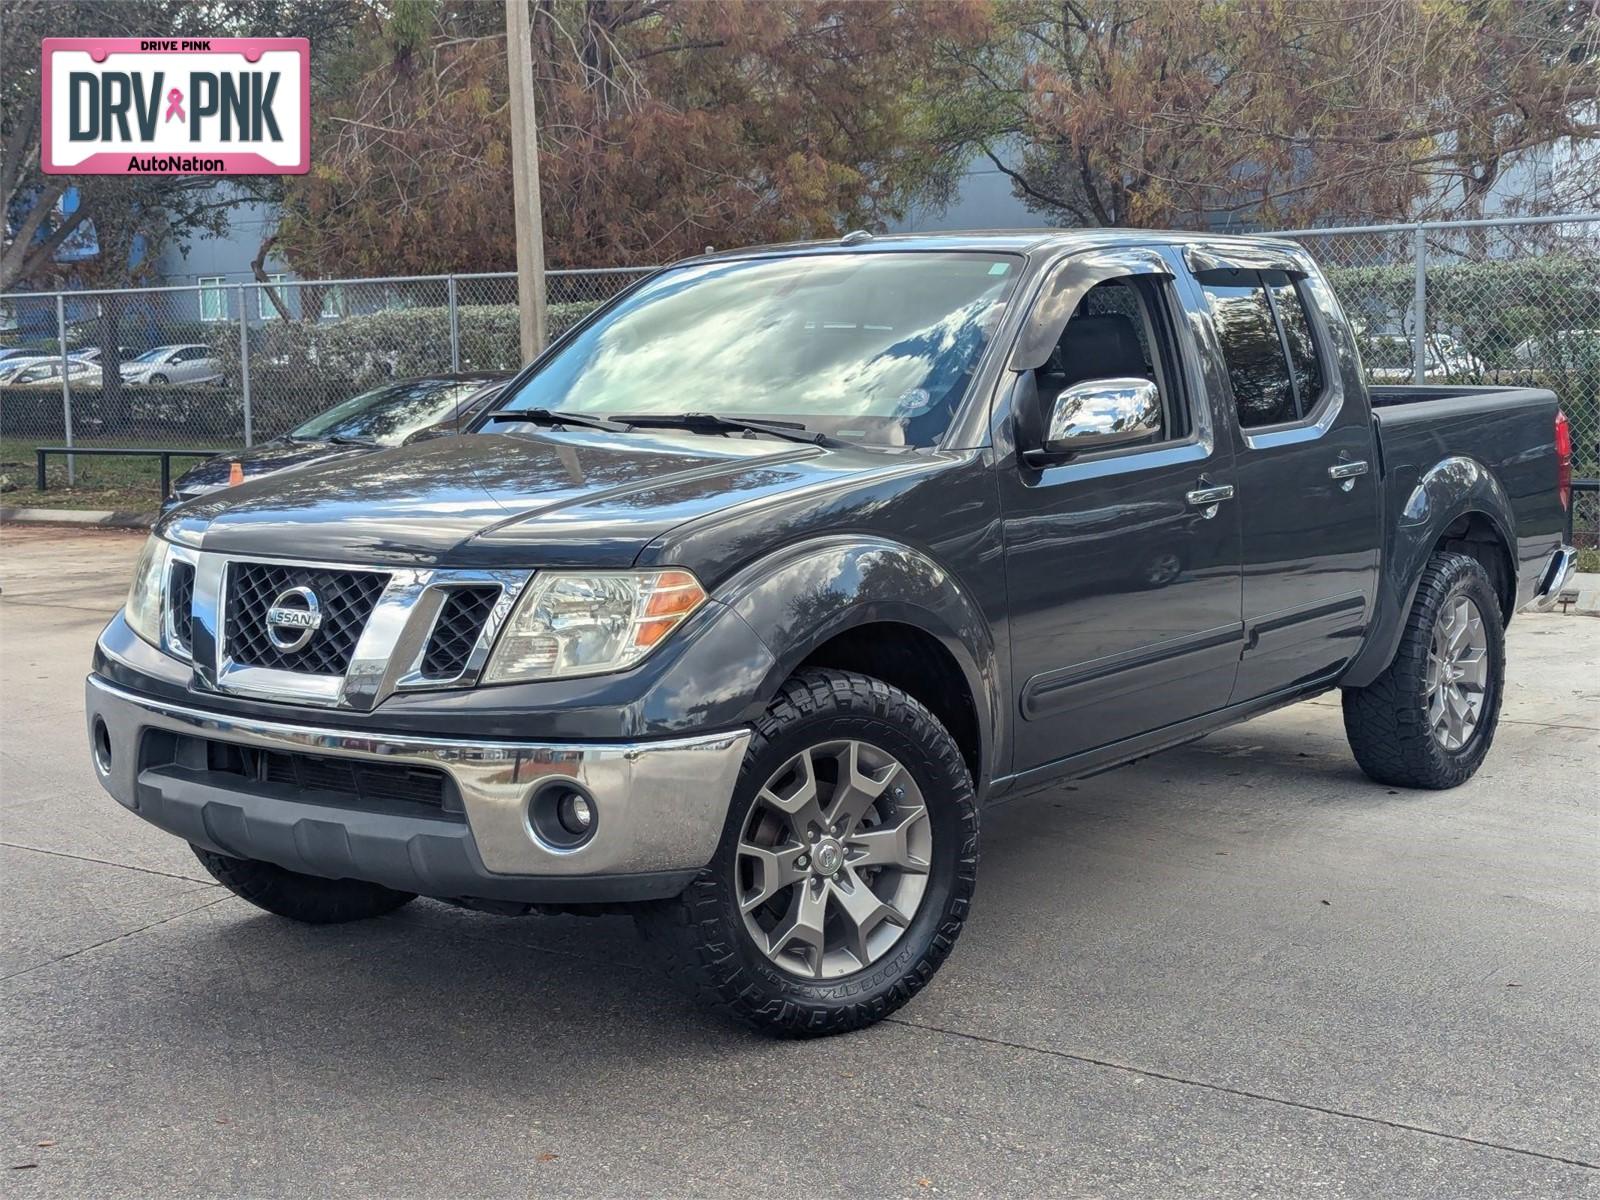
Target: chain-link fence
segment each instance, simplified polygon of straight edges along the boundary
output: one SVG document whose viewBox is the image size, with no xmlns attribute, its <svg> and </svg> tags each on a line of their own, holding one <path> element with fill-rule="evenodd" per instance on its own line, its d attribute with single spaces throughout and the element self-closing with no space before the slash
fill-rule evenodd
<svg viewBox="0 0 1600 1200">
<path fill-rule="evenodd" d="M 1558 396 L 1571 424 L 1575 477 L 1592 480 L 1600 473 L 1600 215 L 1302 230 L 1289 233 L 1317 258 L 1355 328 L 1368 378 L 1375 383 L 1454 383 L 1548 387 Z M 1592 555 L 1600 546 L 1600 494 L 1581 486 L 1573 495 L 1572 539 Z"/>
<path fill-rule="evenodd" d="M 1290 233 L 1317 258 L 1356 329 L 1369 381 L 1385 383 L 1456 383 L 1540 386 L 1556 392 L 1572 424 L 1576 474 L 1595 476 L 1600 443 L 1600 216 L 1596 216 L 1305 230 Z"/>
<path fill-rule="evenodd" d="M 7 470 L 31 461 L 32 446 L 46 444 L 231 447 L 265 440 L 384 380 L 444 371 L 512 370 L 520 360 L 514 274 L 196 285 L 181 287 L 0 296 L 6 320 L 0 350 L 0 445 Z M 1321 262 L 1357 331 L 1368 376 L 1374 382 L 1528 384 L 1555 390 L 1573 425 L 1576 475 L 1593 478 L 1600 467 L 1600 215 L 1412 225 L 1323 228 L 1290 232 Z M 651 269 L 552 271 L 548 276 L 549 328 L 554 335 Z M 80 457 L 76 469 L 93 473 L 96 461 Z"/>
<path fill-rule="evenodd" d="M 389 380 L 447 372 L 511 372 L 521 363 L 516 277 L 512 273 L 414 278 L 197 284 L 179 287 L 8 295 L 2 298 L 6 329 L 0 337 L 0 451 L 6 473 L 23 473 L 39 445 L 233 448 L 279 436 L 343 400 Z M 553 337 L 652 268 L 548 272 L 548 330 Z M 115 476 L 110 460 L 81 456 L 61 463 L 62 482 Z"/>
</svg>

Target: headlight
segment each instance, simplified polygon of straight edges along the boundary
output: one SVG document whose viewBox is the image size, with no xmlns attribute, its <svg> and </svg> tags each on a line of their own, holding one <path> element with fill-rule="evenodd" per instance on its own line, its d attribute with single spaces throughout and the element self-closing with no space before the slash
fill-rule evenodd
<svg viewBox="0 0 1600 1200">
<path fill-rule="evenodd" d="M 162 607 L 162 594 L 169 554 L 169 544 L 152 534 L 147 540 L 138 560 L 125 607 L 125 619 L 136 634 L 157 647 L 161 647 Z"/>
<path fill-rule="evenodd" d="M 544 572 L 534 575 L 499 637 L 483 677 L 487 684 L 599 674 L 623 670 L 639 662 L 705 600 L 705 592 L 691 573 L 670 569 L 634 572 Z"/>
</svg>

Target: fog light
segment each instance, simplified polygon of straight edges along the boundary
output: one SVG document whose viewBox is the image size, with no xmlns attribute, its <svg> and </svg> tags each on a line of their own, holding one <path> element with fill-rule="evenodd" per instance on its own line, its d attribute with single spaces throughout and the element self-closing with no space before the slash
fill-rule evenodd
<svg viewBox="0 0 1600 1200">
<path fill-rule="evenodd" d="M 101 775 L 109 775 L 112 767 L 112 748 L 107 725 L 102 718 L 96 717 L 92 734 L 92 747 L 95 764 Z"/>
<path fill-rule="evenodd" d="M 593 812 L 589 800 L 576 792 L 568 792 L 562 796 L 557 807 L 557 817 L 564 830 L 573 835 L 581 837 L 587 833 L 593 823 Z"/>
<path fill-rule="evenodd" d="M 592 796 L 579 785 L 567 780 L 549 782 L 536 791 L 529 801 L 528 810 L 529 827 L 535 838 L 550 849 L 566 852 L 580 847 L 592 837 L 597 826 L 598 812 Z"/>
</svg>

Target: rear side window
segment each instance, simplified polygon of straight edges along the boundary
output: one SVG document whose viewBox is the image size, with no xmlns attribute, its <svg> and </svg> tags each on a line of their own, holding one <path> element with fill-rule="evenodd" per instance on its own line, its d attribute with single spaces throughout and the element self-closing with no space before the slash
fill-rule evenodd
<svg viewBox="0 0 1600 1200">
<path fill-rule="evenodd" d="M 1239 423 L 1245 429 L 1295 422 L 1309 413 L 1323 391 L 1323 371 L 1301 292 L 1285 273 L 1222 269 L 1198 273 L 1197 279 L 1208 297 L 1235 399 Z"/>
</svg>

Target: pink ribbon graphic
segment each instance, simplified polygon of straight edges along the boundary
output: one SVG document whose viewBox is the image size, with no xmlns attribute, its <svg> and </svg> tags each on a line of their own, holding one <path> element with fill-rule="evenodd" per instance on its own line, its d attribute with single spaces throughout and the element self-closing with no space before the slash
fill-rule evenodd
<svg viewBox="0 0 1600 1200">
<path fill-rule="evenodd" d="M 187 119 L 182 105 L 183 93 L 179 88 L 173 88 L 168 95 L 169 105 L 163 122 L 169 122 L 176 116 L 181 122 Z"/>
</svg>

